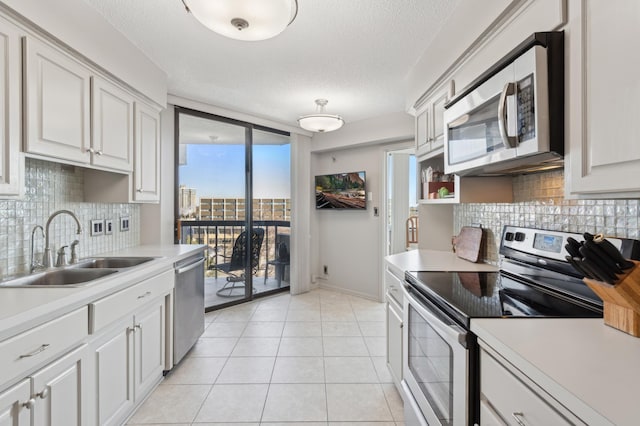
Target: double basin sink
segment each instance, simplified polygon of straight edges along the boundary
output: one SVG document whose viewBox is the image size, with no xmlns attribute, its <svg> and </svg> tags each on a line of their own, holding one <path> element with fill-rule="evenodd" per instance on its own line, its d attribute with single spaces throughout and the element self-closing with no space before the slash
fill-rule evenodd
<svg viewBox="0 0 640 426">
<path fill-rule="evenodd" d="M 39 288 L 46 287 L 50 288 L 55 287 L 76 287 L 88 284 L 92 281 L 117 272 L 122 269 L 133 267 L 151 261 L 155 257 L 96 257 L 82 259 L 77 263 L 61 268 L 56 268 L 0 282 L 0 287 L 27 287 Z"/>
</svg>

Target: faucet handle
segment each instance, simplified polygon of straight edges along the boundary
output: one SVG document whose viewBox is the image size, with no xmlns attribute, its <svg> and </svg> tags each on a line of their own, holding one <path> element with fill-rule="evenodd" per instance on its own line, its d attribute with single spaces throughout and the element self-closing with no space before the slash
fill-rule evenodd
<svg viewBox="0 0 640 426">
<path fill-rule="evenodd" d="M 70 264 L 74 264 L 78 262 L 77 253 L 76 248 L 79 243 L 79 240 L 74 240 L 71 244 L 71 253 Z"/>
<path fill-rule="evenodd" d="M 64 245 L 66 246 L 61 246 L 57 252 L 57 256 L 56 267 L 63 266 L 67 264 L 66 257 L 66 253 L 65 249 L 69 246 Z"/>
</svg>

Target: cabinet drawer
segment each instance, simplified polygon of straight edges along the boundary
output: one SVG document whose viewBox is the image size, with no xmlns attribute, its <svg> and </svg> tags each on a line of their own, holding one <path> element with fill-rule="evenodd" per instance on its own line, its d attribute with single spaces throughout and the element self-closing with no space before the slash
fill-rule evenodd
<svg viewBox="0 0 640 426">
<path fill-rule="evenodd" d="M 584 424 L 534 383 L 524 376 L 520 378 L 513 374 L 521 375 L 521 372 L 511 372 L 491 355 L 482 350 L 481 355 L 481 398 L 487 401 L 507 424 L 518 425 L 516 418 L 528 425 L 569 425 Z"/>
<path fill-rule="evenodd" d="M 385 285 L 388 293 L 401 307 L 403 303 L 403 298 L 401 290 L 403 283 L 397 276 L 387 269 L 385 269 Z"/>
<path fill-rule="evenodd" d="M 122 317 L 133 312 L 137 308 L 144 305 L 149 301 L 170 292 L 174 285 L 174 271 L 170 270 L 134 285 L 126 289 L 101 299 L 89 305 L 91 310 L 91 323 L 90 332 L 94 333 L 105 326 Z"/>
<path fill-rule="evenodd" d="M 61 353 L 88 336 L 88 308 L 84 307 L 54 320 L 17 335 L 0 343 L 0 384 L 5 382 L 19 375 L 23 376 L 29 373 L 29 370 L 56 355 Z"/>
</svg>

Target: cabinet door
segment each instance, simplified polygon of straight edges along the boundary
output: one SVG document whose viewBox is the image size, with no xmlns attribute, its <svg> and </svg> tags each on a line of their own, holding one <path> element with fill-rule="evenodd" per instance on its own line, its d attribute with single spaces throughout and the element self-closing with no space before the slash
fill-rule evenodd
<svg viewBox="0 0 640 426">
<path fill-rule="evenodd" d="M 135 361 L 134 370 L 135 378 L 134 382 L 135 396 L 136 400 L 145 396 L 161 377 L 164 369 L 165 341 L 165 320 L 164 297 L 151 303 L 151 305 L 143 311 L 135 315 L 134 337 L 135 341 L 134 351 Z"/>
<path fill-rule="evenodd" d="M 420 113 L 416 116 L 416 124 L 415 128 L 416 140 L 416 148 L 417 152 L 428 152 L 430 149 L 429 142 L 430 144 L 430 135 L 431 131 L 430 127 L 431 113 L 430 108 L 426 108 L 425 110 Z"/>
<path fill-rule="evenodd" d="M 30 409 L 24 405 L 30 398 L 30 387 L 29 380 L 25 379 L 9 389 L 0 394 L 0 426 L 26 426 L 30 424 Z M 35 409 L 34 403 L 28 406 Z"/>
<path fill-rule="evenodd" d="M 608 198 L 617 197 L 634 198 L 640 195 L 640 142 L 640 127 L 636 125 L 640 112 L 640 106 L 637 101 L 640 96 L 640 61 L 630 59 L 637 50 L 637 38 L 631 35 L 637 34 L 640 11 L 640 3 L 634 0 L 624 0 L 613 2 L 603 2 L 596 0 L 585 0 L 572 4 L 567 35 L 567 48 L 569 63 L 567 69 L 571 71 L 566 80 L 569 87 L 567 103 L 569 131 L 568 136 L 570 173 L 567 180 L 567 191 L 574 194 L 584 194 Z"/>
<path fill-rule="evenodd" d="M 394 306 L 393 302 L 387 301 L 387 363 L 397 385 L 399 386 L 402 377 L 402 313 Z"/>
<path fill-rule="evenodd" d="M 32 376 L 32 397 L 36 400 L 33 421 L 33 426 L 70 426 L 87 424 L 87 419 L 85 413 L 86 399 L 90 393 L 86 385 L 86 370 L 87 346 L 84 345 L 46 367 Z"/>
<path fill-rule="evenodd" d="M 433 124 L 432 128 L 433 130 L 431 146 L 431 150 L 438 149 L 444 145 L 444 130 L 445 132 L 444 117 L 445 105 L 448 100 L 448 93 L 444 93 L 433 101 Z"/>
<path fill-rule="evenodd" d="M 23 178 L 24 160 L 19 153 L 21 148 L 21 135 L 20 131 L 21 123 L 21 64 L 20 35 L 16 27 L 3 19 L 0 19 L 0 195 L 19 196 L 23 185 Z"/>
<path fill-rule="evenodd" d="M 151 202 L 158 202 L 160 197 L 160 119 L 158 111 L 139 102 L 135 103 L 135 160 L 133 198 L 134 201 Z"/>
<path fill-rule="evenodd" d="M 90 71 L 71 57 L 52 47 L 32 38 L 24 38 L 24 55 L 26 79 L 24 87 L 26 107 L 26 145 L 24 149 L 28 152 L 78 162 L 88 163 L 90 159 L 89 149 L 90 145 Z"/>
<path fill-rule="evenodd" d="M 133 170 L 133 138 L 134 116 L 134 98 L 123 90 L 99 77 L 92 77 L 92 164 L 128 172 Z"/>
<path fill-rule="evenodd" d="M 105 333 L 104 337 L 97 343 L 93 352 L 96 372 L 97 410 L 96 415 L 97 419 L 96 423 L 102 425 L 120 425 L 121 421 L 130 411 L 133 407 L 134 402 L 133 381 L 133 327 L 132 320 L 122 321 L 110 332 Z"/>
</svg>

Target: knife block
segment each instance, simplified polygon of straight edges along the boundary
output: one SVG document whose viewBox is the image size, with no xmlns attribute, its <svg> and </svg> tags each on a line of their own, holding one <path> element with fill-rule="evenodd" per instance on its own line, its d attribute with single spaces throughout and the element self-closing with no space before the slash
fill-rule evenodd
<svg viewBox="0 0 640 426">
<path fill-rule="evenodd" d="M 623 275 L 619 275 L 619 280 L 617 284 L 612 285 L 596 280 L 585 278 L 582 280 L 603 300 L 604 314 L 604 320 L 605 324 L 625 332 L 636 337 L 640 337 L 640 262 L 631 260 L 636 265 Z"/>
</svg>

